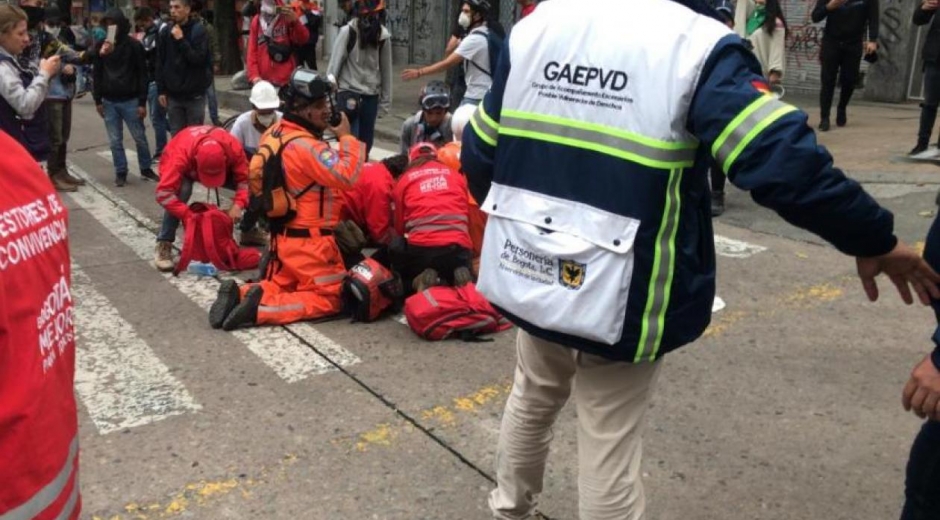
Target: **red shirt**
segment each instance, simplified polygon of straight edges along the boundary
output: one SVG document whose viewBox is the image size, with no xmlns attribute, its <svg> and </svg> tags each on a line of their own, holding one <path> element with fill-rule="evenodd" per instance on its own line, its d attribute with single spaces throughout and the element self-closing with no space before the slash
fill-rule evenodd
<svg viewBox="0 0 940 520">
<path fill-rule="evenodd" d="M 34 499 L 48 505 L 33 519 L 78 518 L 81 506 L 78 484 L 78 447 L 76 403 L 74 397 L 75 343 L 68 235 L 68 213 L 46 175 L 27 151 L 6 134 L 0 131 L 0 171 L 4 172 L 0 180 L 0 518 Z M 48 502 L 40 501 L 48 492 Z"/>
<path fill-rule="evenodd" d="M 359 178 L 351 190 L 342 193 L 345 200 L 345 213 L 344 217 L 352 220 L 362 229 L 366 232 L 371 241 L 378 244 L 389 244 L 392 237 L 391 218 L 392 193 L 395 183 L 390 171 L 381 163 L 369 163 L 364 166 Z"/>
<path fill-rule="evenodd" d="M 254 82 L 255 79 L 261 79 L 269 82 L 278 87 L 286 85 L 289 81 L 292 72 L 297 66 L 297 61 L 294 53 L 290 52 L 287 60 L 280 63 L 274 61 L 268 50 L 268 44 L 262 40 L 263 33 L 261 28 L 260 15 L 256 15 L 251 21 L 246 60 L 247 64 L 247 74 L 249 81 Z M 309 36 L 309 31 L 298 19 L 293 22 L 287 22 L 282 15 L 278 15 L 274 22 L 272 33 L 273 43 L 293 49 L 307 43 Z"/>
<path fill-rule="evenodd" d="M 189 210 L 188 205 L 180 200 L 178 196 L 184 177 L 194 181 L 198 180 L 196 169 L 195 154 L 198 145 L 207 138 L 211 138 L 221 143 L 227 158 L 227 184 L 233 184 L 235 189 L 234 204 L 247 209 L 249 199 L 248 184 L 248 164 L 242 144 L 224 129 L 211 126 L 192 126 L 185 128 L 172 138 L 165 148 L 160 164 L 160 180 L 156 188 L 156 200 L 171 214 L 177 218 L 184 220 Z"/>
<path fill-rule="evenodd" d="M 537 5 L 536 3 L 533 3 L 522 7 L 520 16 L 520 20 L 531 14 L 536 9 Z"/>
<path fill-rule="evenodd" d="M 410 170 L 400 177 L 393 192 L 395 227 L 397 233 L 406 237 L 408 244 L 423 247 L 441 247 L 455 244 L 470 250 L 474 247 L 469 234 L 468 201 L 469 197 L 465 177 L 435 159 L 423 165 Z"/>
</svg>

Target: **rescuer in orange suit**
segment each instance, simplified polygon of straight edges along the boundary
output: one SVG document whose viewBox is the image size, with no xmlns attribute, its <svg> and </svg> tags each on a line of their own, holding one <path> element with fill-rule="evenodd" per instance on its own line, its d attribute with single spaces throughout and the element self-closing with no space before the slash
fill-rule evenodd
<svg viewBox="0 0 940 520">
<path fill-rule="evenodd" d="M 231 280 L 223 281 L 216 301 L 210 310 L 210 326 L 230 330 L 245 325 L 284 324 L 334 315 L 341 311 L 341 289 L 346 273 L 341 252 L 334 235 L 343 207 L 342 191 L 351 189 L 361 172 L 366 154 L 365 145 L 352 136 L 347 118 L 343 114 L 337 126 L 330 125 L 333 108 L 331 97 L 332 84 L 327 77 L 309 69 L 297 69 L 284 90 L 285 116 L 262 136 L 259 149 L 271 148 L 269 153 L 258 152 L 251 161 L 249 178 L 253 194 L 260 194 L 265 160 L 284 147 L 281 155 L 286 188 L 295 195 L 296 213 L 280 230 L 271 229 L 271 256 L 264 281 L 239 287 Z M 337 135 L 339 142 L 338 150 L 332 149 L 321 137 L 327 128 Z"/>
</svg>

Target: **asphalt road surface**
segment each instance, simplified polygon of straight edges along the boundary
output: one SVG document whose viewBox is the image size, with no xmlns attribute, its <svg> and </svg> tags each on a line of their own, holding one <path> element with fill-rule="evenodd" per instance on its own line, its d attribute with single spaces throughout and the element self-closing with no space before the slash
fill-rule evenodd
<svg viewBox="0 0 940 520">
<path fill-rule="evenodd" d="M 337 322 L 251 329 L 230 333 L 209 329 L 206 312 L 219 284 L 215 279 L 161 275 L 152 266 L 154 238 L 161 213 L 154 199 L 154 184 L 139 179 L 132 140 L 125 140 L 132 169 L 128 186 L 116 189 L 104 125 L 88 99 L 77 101 L 69 156 L 72 172 L 89 180 L 88 186 L 63 198 L 70 210 L 78 338 L 77 394 L 80 404 L 83 519 L 486 519 L 499 422 L 514 367 L 513 330 L 497 335 L 491 343 L 423 342 L 394 317 L 372 324 Z M 900 409 L 900 391 L 912 366 L 929 350 L 934 318 L 928 308 L 905 308 L 883 279 L 881 301 L 867 304 L 855 274 L 855 262 L 755 205 L 746 194 L 730 188 L 727 213 L 718 220 L 719 295 L 724 303 L 703 339 L 667 357 L 646 433 L 644 471 L 650 519 L 896 519 L 903 496 L 904 465 L 919 420 Z M 540 509 L 553 519 L 577 519 L 576 422 L 569 406 L 558 421 Z M 923 240 L 934 211 L 937 185 L 905 183 L 865 185 L 896 214 L 898 234 L 911 244 Z M 398 144 L 379 142 L 378 156 Z M 207 195 L 197 188 L 194 201 Z"/>
</svg>

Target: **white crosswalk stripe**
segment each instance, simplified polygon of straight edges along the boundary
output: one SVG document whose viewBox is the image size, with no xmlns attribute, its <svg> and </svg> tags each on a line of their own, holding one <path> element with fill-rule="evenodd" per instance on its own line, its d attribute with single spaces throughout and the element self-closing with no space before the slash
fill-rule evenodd
<svg viewBox="0 0 940 520">
<path fill-rule="evenodd" d="M 155 229 L 157 224 L 96 181 L 82 169 L 70 163 L 69 168 L 76 175 L 87 180 L 90 187 L 69 196 L 144 261 L 152 261 L 155 247 L 154 234 L 146 228 Z M 334 366 L 286 330 L 278 327 L 265 327 L 238 330 L 231 333 L 287 382 L 291 383 L 303 380 L 310 376 L 335 370 Z M 340 366 L 348 366 L 360 362 L 359 358 L 322 334 L 309 324 L 299 323 L 288 326 L 289 330 L 323 353 Z M 165 279 L 187 297 L 206 311 L 215 299 L 219 282 L 212 278 L 200 278 L 184 273 L 177 277 L 166 274 Z"/>
<path fill-rule="evenodd" d="M 76 303 L 74 325 L 79 335 L 76 362 L 75 388 L 97 429 L 101 435 L 128 428 L 156 422 L 170 417 L 200 410 L 200 406 L 157 356 L 105 296 L 95 289 L 89 276 L 77 265 L 72 263 L 72 293 Z"/>
</svg>

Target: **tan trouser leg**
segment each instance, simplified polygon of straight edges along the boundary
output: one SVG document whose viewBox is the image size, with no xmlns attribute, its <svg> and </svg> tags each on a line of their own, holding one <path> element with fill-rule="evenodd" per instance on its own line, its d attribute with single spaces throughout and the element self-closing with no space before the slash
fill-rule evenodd
<svg viewBox="0 0 940 520">
<path fill-rule="evenodd" d="M 552 425 L 571 392 L 571 384 L 574 379 L 579 421 L 579 482 L 582 520 L 615 518 L 619 520 L 642 518 L 644 500 L 639 475 L 641 455 L 641 435 L 645 412 L 660 363 L 637 365 L 606 360 L 538 339 L 520 330 L 517 339 L 517 363 L 512 390 L 505 407 L 497 450 L 497 486 L 488 499 L 495 518 L 502 520 L 520 520 L 528 518 L 535 511 L 537 495 L 542 491 L 544 470 L 552 436 Z"/>
</svg>

